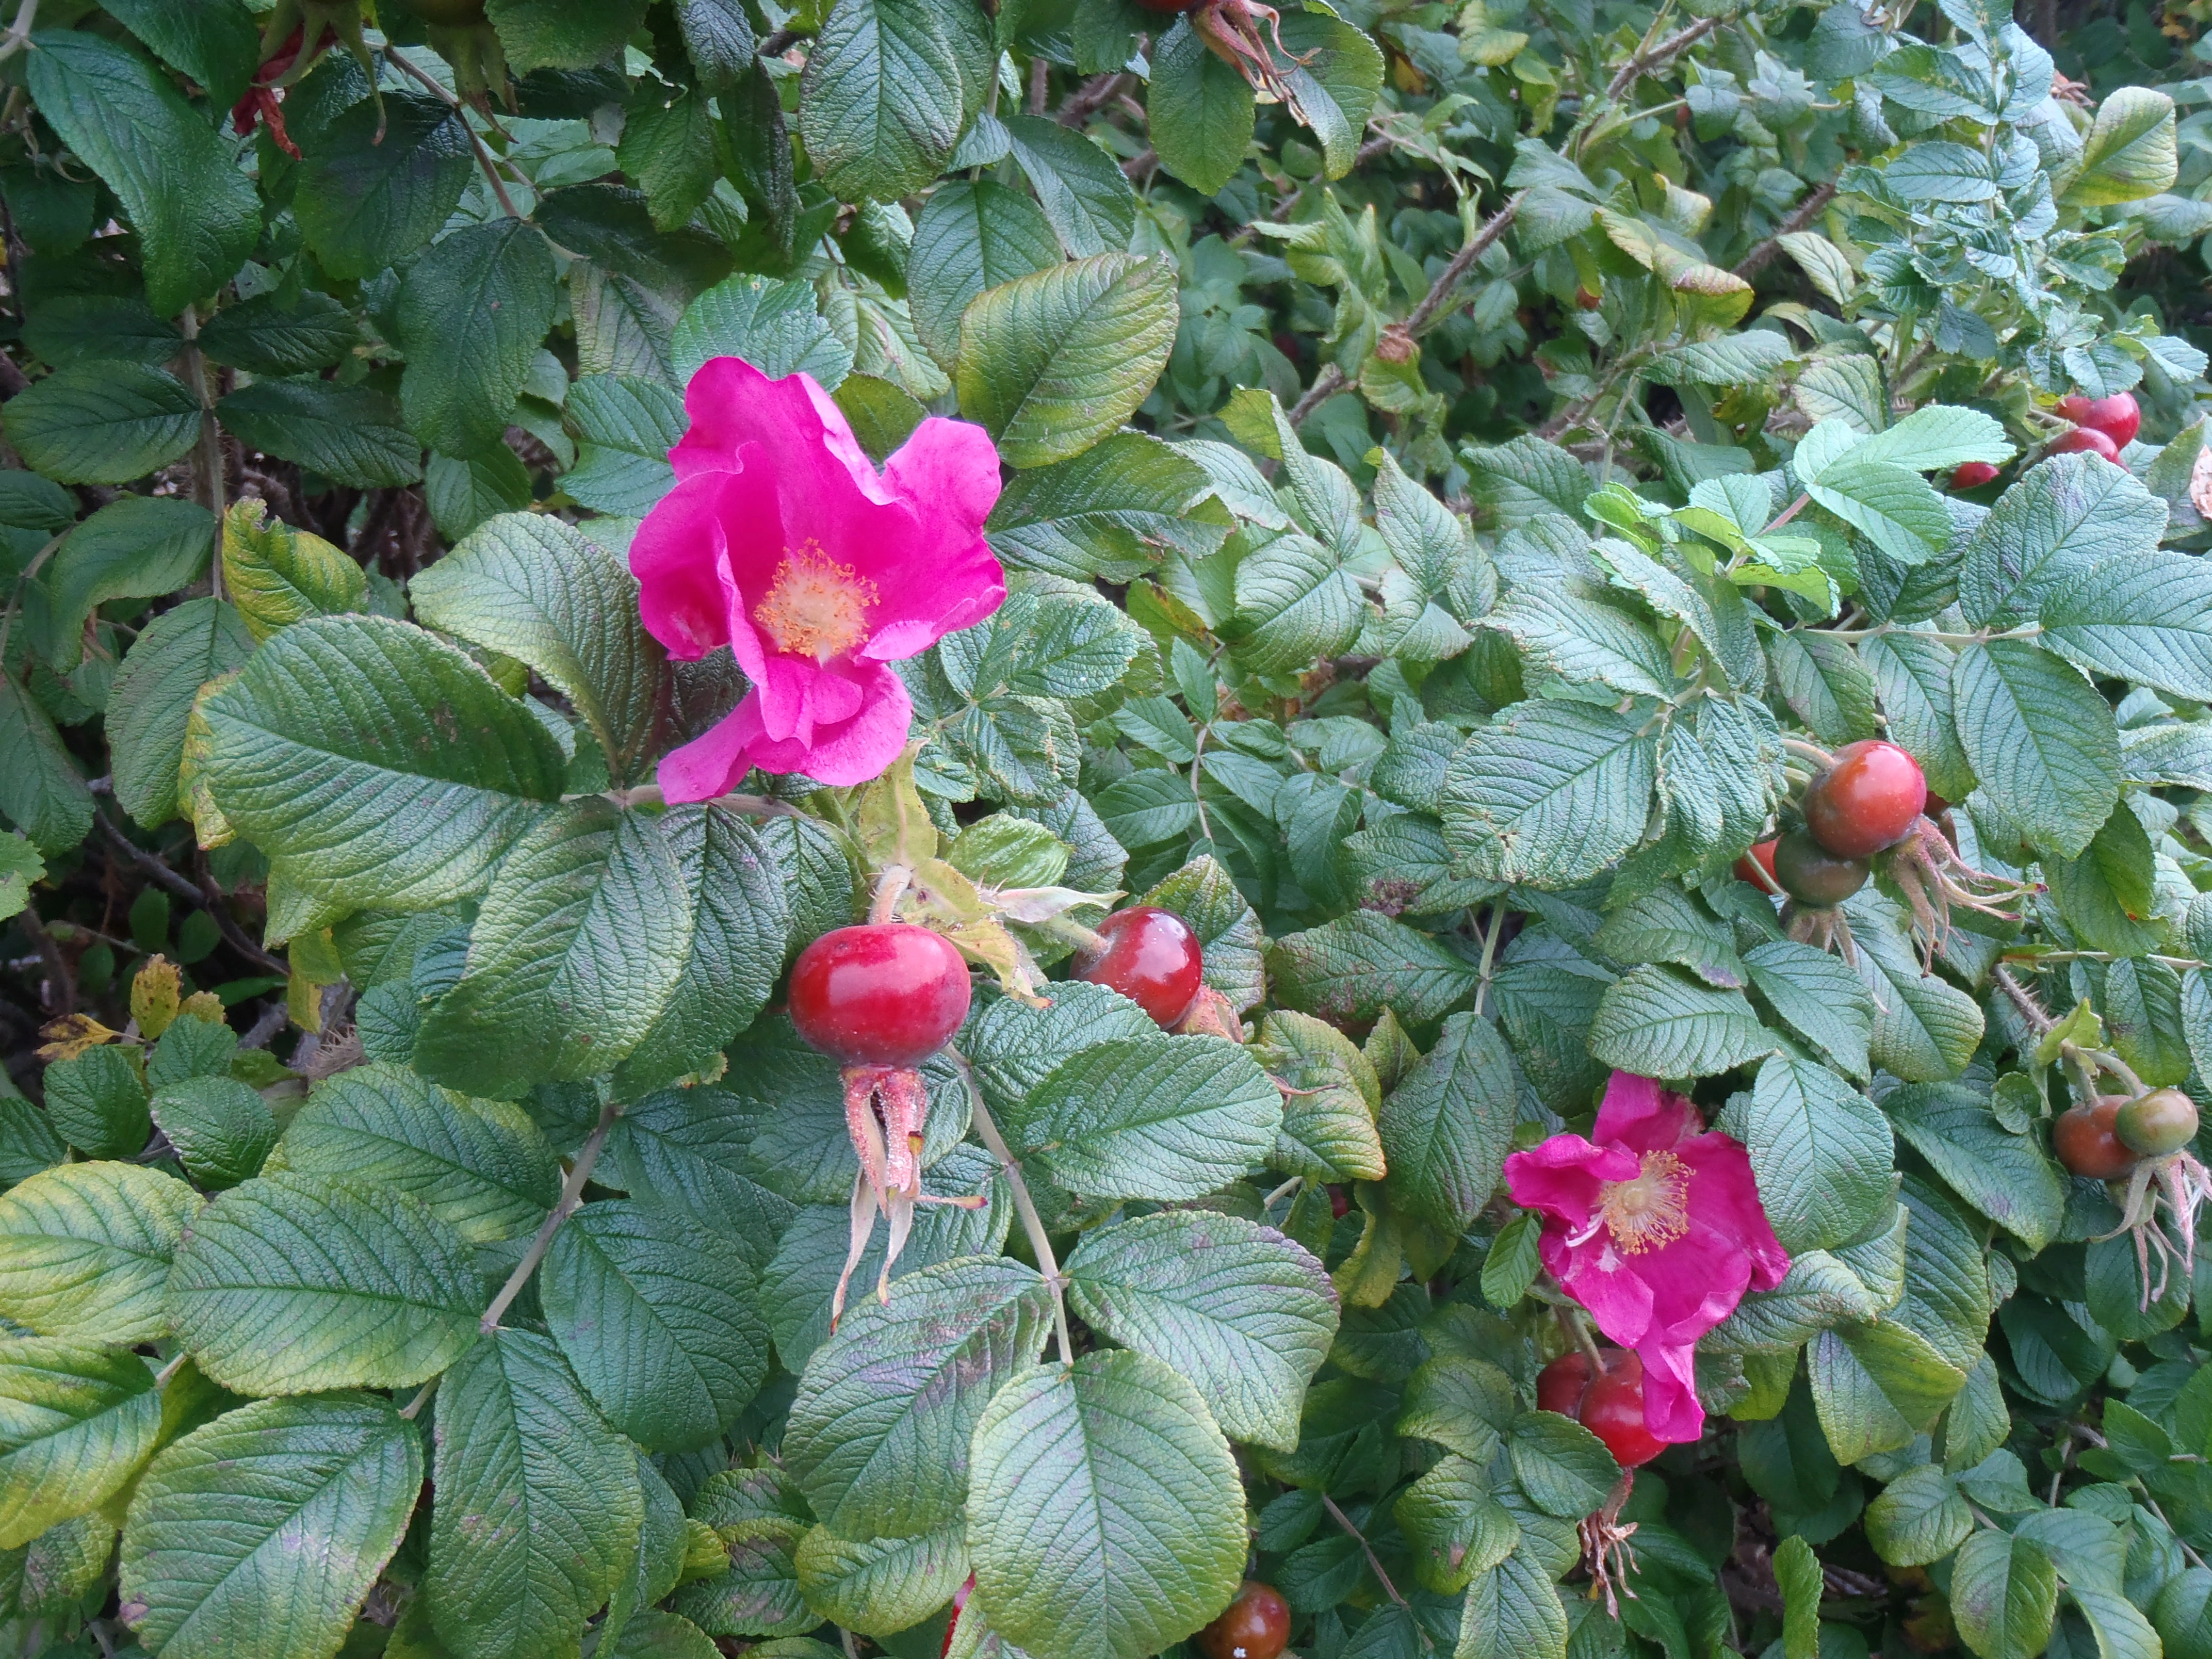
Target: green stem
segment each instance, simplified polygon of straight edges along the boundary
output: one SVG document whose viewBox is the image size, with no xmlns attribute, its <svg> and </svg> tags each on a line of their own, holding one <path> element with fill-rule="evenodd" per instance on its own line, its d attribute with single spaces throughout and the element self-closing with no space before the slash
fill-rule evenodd
<svg viewBox="0 0 2212 1659">
<path fill-rule="evenodd" d="M 1040 1268 L 1052 1292 L 1058 1356 L 1062 1362 L 1072 1361 L 1074 1353 L 1066 1307 L 1062 1275 L 1047 1232 L 1027 1187 L 1020 1168 L 990 1114 L 969 1060 L 951 1048 L 942 1051 L 961 1073 L 970 1099 L 971 1120 L 977 1133 L 1006 1176 L 1017 1211 Z"/>
</svg>

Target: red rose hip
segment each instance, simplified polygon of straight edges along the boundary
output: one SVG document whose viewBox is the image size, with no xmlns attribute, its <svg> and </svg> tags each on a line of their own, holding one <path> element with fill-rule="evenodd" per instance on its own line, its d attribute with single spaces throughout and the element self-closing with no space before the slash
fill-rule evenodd
<svg viewBox="0 0 2212 1659">
<path fill-rule="evenodd" d="M 2077 393 L 2059 399 L 2056 411 L 2078 427 L 2102 431 L 2119 448 L 2133 441 L 2140 429 L 2141 417 L 2137 400 L 2129 392 L 2121 392 L 2093 400 Z"/>
<path fill-rule="evenodd" d="M 1273 1587 L 1248 1579 L 1224 1613 L 1198 1632 L 1193 1643 L 1207 1659 L 1277 1659 L 1287 1645 L 1291 1626 L 1291 1611 L 1285 1601 Z"/>
<path fill-rule="evenodd" d="M 1623 1469 L 1632 1469 L 1653 1460 L 1667 1445 L 1651 1434 L 1646 1424 L 1642 1358 L 1632 1351 L 1624 1351 L 1609 1362 L 1606 1373 L 1592 1381 L 1580 1402 L 1579 1420 L 1602 1441 Z"/>
<path fill-rule="evenodd" d="M 1952 474 L 1949 481 L 1951 488 L 1955 490 L 1979 488 L 1994 481 L 1999 475 L 1999 469 L 1994 465 L 1981 461 L 1969 461 L 1960 465 Z"/>
<path fill-rule="evenodd" d="M 1917 761 L 1904 749 L 1885 741 L 1870 739 L 1850 744 L 1837 751 L 1833 765 L 1808 786 L 1802 803 L 1808 831 L 1824 850 L 1840 859 L 1860 859 L 1885 849 L 1901 840 L 1924 810 L 1927 794 L 1925 778 Z"/>
<path fill-rule="evenodd" d="M 1579 1350 L 1567 1353 L 1547 1364 L 1539 1374 L 1535 1389 L 1537 1408 L 1577 1419 L 1582 1401 L 1590 1384 L 1592 1368 L 1589 1357 Z"/>
<path fill-rule="evenodd" d="M 1777 890 L 1778 884 L 1776 876 L 1775 865 L 1778 841 L 1771 839 L 1754 844 L 1734 863 L 1733 871 L 1735 877 L 1770 895 Z"/>
<path fill-rule="evenodd" d="M 1078 951 L 1074 976 L 1115 990 L 1136 1003 L 1162 1028 L 1172 1028 L 1186 1016 L 1200 990 L 1203 966 L 1201 947 L 1195 933 L 1178 915 L 1158 907 L 1139 904 L 1108 915 L 1096 930 L 1103 945 Z"/>
<path fill-rule="evenodd" d="M 894 922 L 848 927 L 824 934 L 802 951 L 791 973 L 789 1010 L 800 1036 L 811 1046 L 844 1064 L 911 1068 L 934 1054 L 957 1032 L 969 1010 L 971 993 L 966 964 L 955 947 L 940 935 L 920 925 Z"/>
<path fill-rule="evenodd" d="M 2050 446 L 2048 453 L 2053 454 L 2080 453 L 2094 453 L 2108 461 L 2118 463 L 2119 459 L 2118 447 L 2109 434 L 2098 428 L 2083 426 L 2063 434 Z"/>
</svg>

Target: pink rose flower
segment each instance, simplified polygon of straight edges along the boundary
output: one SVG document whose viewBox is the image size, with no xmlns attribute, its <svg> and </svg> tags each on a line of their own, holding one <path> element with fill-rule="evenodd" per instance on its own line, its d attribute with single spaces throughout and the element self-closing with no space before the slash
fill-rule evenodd
<svg viewBox="0 0 2212 1659">
<path fill-rule="evenodd" d="M 1512 1200 L 1544 1217 L 1539 1249 L 1545 1267 L 1590 1312 L 1602 1334 L 1642 1358 L 1647 1426 L 1662 1442 L 1690 1442 L 1700 1437 L 1705 1418 L 1693 1386 L 1695 1343 L 1736 1307 L 1748 1289 L 1772 1290 L 1786 1275 L 1790 1261 L 1771 1229 L 1744 1147 L 1728 1134 L 1707 1131 L 1692 1104 L 1649 1079 L 1615 1070 L 1589 1139 L 1567 1133 L 1507 1158 L 1504 1170 Z"/>
<path fill-rule="evenodd" d="M 945 418 L 927 417 L 878 473 L 829 393 L 805 373 L 772 380 L 745 360 L 725 356 L 705 362 L 686 387 L 690 428 L 670 453 L 678 482 L 641 521 L 630 551 L 645 627 L 676 658 L 695 659 L 726 643 L 752 686 L 735 710 L 711 731 L 661 761 L 659 785 L 670 802 L 703 800 L 733 790 L 750 769 L 803 773 L 828 785 L 854 785 L 879 776 L 906 744 L 912 703 L 891 664 L 991 614 L 1005 599 L 1005 577 L 981 532 L 1001 485 L 995 447 L 981 427 Z"/>
</svg>

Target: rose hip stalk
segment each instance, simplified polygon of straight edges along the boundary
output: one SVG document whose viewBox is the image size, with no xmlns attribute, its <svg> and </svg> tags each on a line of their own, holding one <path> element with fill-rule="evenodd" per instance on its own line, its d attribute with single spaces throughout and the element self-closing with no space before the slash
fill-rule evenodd
<svg viewBox="0 0 2212 1659">
<path fill-rule="evenodd" d="M 791 972 L 789 1010 L 799 1035 L 811 1046 L 840 1062 L 848 1129 L 860 1166 L 853 1194 L 851 1241 L 832 1304 L 833 1329 L 878 1212 L 890 1229 L 878 1296 L 888 1302 L 890 1273 L 910 1232 L 916 1203 L 939 1203 L 978 1208 L 981 1197 L 941 1198 L 921 1193 L 921 1157 L 928 1097 L 918 1065 L 944 1047 L 966 1018 L 971 995 L 967 967 L 958 951 L 941 935 L 915 924 L 884 921 L 834 930 L 802 951 Z"/>
</svg>

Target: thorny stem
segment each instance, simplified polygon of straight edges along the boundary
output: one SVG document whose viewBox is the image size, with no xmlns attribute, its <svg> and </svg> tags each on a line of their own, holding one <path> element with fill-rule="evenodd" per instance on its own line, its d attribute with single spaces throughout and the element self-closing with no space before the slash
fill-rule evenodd
<svg viewBox="0 0 2212 1659">
<path fill-rule="evenodd" d="M 1756 245 L 1735 268 L 1732 274 L 1747 280 L 1755 276 L 1780 251 L 1779 237 L 1802 231 L 1827 207 L 1837 193 L 1834 183 L 1823 183 L 1810 192 L 1802 203 L 1778 226 L 1776 234 Z"/>
<path fill-rule="evenodd" d="M 971 1122 L 1006 1176 L 1017 1211 L 1040 1268 L 1052 1291 L 1058 1358 L 1064 1363 L 1074 1358 L 1060 1270 L 1047 1232 L 1019 1167 L 990 1114 L 969 1060 L 951 1048 L 942 1051 L 961 1073 L 970 1097 Z"/>
<path fill-rule="evenodd" d="M 1993 971 L 1993 977 L 2033 1030 L 2039 1033 L 2048 1031 L 2055 1023 L 2005 966 L 1999 965 Z"/>
<path fill-rule="evenodd" d="M 520 1291 L 544 1258 L 558 1228 L 581 1204 L 581 1194 L 622 1109 L 619 1103 L 611 1100 L 603 1104 L 597 1124 L 578 1153 L 556 1204 L 542 1225 L 524 1255 L 480 1319 L 480 1331 L 488 1334 L 498 1328 L 499 1320 Z"/>
<path fill-rule="evenodd" d="M 470 124 L 463 103 L 432 76 L 397 52 L 386 49 L 386 61 L 422 85 L 459 114 L 471 143 L 479 166 L 504 212 L 511 218 L 524 218 L 509 197 L 498 173 L 495 160 L 484 142 Z"/>
<path fill-rule="evenodd" d="M 886 923 L 894 920 L 897 903 L 910 884 L 913 872 L 903 865 L 894 865 L 882 873 L 869 911 L 869 921 L 874 924 Z"/>
<path fill-rule="evenodd" d="M 1479 983 L 1474 1013 L 1477 1018 L 1482 1018 L 1493 977 L 1495 952 L 1502 931 L 1506 908 L 1501 901 L 1493 900 L 1491 908 L 1491 915 L 1479 966 Z"/>
</svg>

